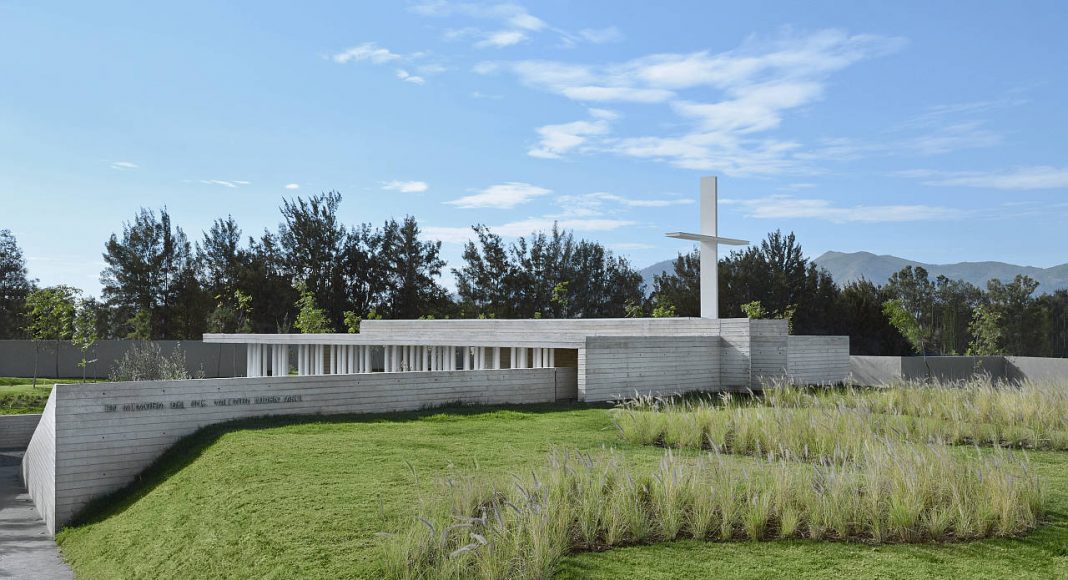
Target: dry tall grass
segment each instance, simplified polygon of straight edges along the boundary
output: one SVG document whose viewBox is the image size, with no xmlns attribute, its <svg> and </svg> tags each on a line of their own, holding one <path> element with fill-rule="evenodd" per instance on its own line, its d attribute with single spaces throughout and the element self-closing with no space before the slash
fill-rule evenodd
<svg viewBox="0 0 1068 580">
<path fill-rule="evenodd" d="M 555 451 L 545 468 L 502 482 L 471 475 L 451 480 L 442 496 L 428 499 L 417 523 L 386 541 L 384 563 L 389 578 L 543 578 L 551 576 L 561 557 L 573 552 L 685 538 L 716 540 L 795 538 L 830 539 L 878 543 L 968 539 L 1022 534 L 1036 526 L 1045 506 L 1044 492 L 1024 453 L 1005 450 L 1003 446 L 1068 450 L 1068 395 L 1057 387 L 1030 383 L 1016 387 L 976 382 L 950 389 L 908 384 L 886 389 L 805 389 L 776 385 L 755 397 L 637 398 L 615 408 L 613 420 L 625 441 L 669 446 L 656 470 L 629 466 L 617 451 L 594 456 Z M 678 458 L 670 448 L 710 449 L 698 458 Z M 993 449 L 951 449 L 943 443 L 990 444 Z M 748 460 L 728 459 L 726 453 L 750 456 Z"/>
<path fill-rule="evenodd" d="M 650 471 L 628 466 L 617 452 L 594 456 L 563 452 L 552 453 L 546 469 L 502 483 L 471 476 L 450 481 L 441 499 L 430 501 L 423 516 L 413 527 L 387 541 L 386 574 L 396 578 L 549 578 L 560 559 L 568 553 L 682 538 L 709 540 L 800 538 L 895 542 L 976 538 L 1019 534 L 1034 527 L 1042 511 L 1043 493 L 1025 458 L 1003 450 L 977 451 L 967 459 L 938 446 L 917 446 L 885 441 L 867 446 L 856 463 L 808 464 L 777 458 L 742 464 L 715 453 L 696 459 L 679 459 L 668 449 L 657 468 Z"/>
<path fill-rule="evenodd" d="M 883 436 L 928 443 L 996 445 L 1034 449 L 1068 450 L 1068 389 L 1047 384 L 995 385 L 981 380 L 953 386 L 905 384 L 887 388 L 805 388 L 773 385 L 754 397 L 680 398 L 639 397 L 621 404 L 616 411 L 615 422 L 625 440 L 641 444 L 661 444 L 676 447 L 719 447 L 731 452 L 746 454 L 787 451 L 804 459 L 834 456 L 852 457 L 860 443 L 872 437 Z"/>
</svg>

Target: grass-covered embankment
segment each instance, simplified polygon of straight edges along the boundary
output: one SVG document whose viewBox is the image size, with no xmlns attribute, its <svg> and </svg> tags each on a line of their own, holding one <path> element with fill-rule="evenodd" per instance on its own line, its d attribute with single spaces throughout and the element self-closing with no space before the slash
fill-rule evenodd
<svg viewBox="0 0 1068 580">
<path fill-rule="evenodd" d="M 82 383 L 82 379 L 70 379 L 38 378 L 34 388 L 32 378 L 18 377 L 0 377 L 0 415 L 7 414 L 41 413 L 53 387 L 57 383 L 61 384 Z M 94 378 L 88 381 L 93 382 Z"/>
<path fill-rule="evenodd" d="M 380 578 L 386 539 L 379 532 L 404 532 L 429 503 L 443 497 L 442 478 L 504 480 L 542 468 L 553 449 L 575 449 L 595 453 L 612 446 L 627 465 L 652 471 L 660 464 L 664 449 L 622 441 L 607 409 L 576 406 L 552 406 L 505 409 L 460 409 L 372 418 L 305 419 L 256 422 L 204 432 L 173 452 L 134 489 L 95 513 L 90 520 L 59 533 L 62 552 L 81 578 L 289 577 L 314 578 Z M 634 578 L 814 576 L 925 578 L 929 576 L 1055 578 L 1068 566 L 1068 453 L 1037 451 L 1027 455 L 1046 492 L 1046 521 L 1027 536 L 965 542 L 873 545 L 863 543 L 802 539 L 755 542 L 679 541 L 573 554 L 558 564 L 558 576 L 580 578 Z M 757 469 L 762 461 L 748 456 L 722 455 L 723 461 L 738 470 Z M 702 450 L 678 450 L 674 457 L 689 463 L 707 455 Z M 954 457 L 976 452 L 967 448 L 949 448 Z"/>
</svg>

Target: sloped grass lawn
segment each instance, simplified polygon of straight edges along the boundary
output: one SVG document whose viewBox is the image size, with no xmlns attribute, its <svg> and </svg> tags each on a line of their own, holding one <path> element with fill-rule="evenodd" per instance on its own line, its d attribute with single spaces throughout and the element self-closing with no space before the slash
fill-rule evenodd
<svg viewBox="0 0 1068 580">
<path fill-rule="evenodd" d="M 477 469 L 489 475 L 525 472 L 543 466 L 549 452 L 558 448 L 593 450 L 608 446 L 622 450 L 630 461 L 654 464 L 663 456 L 660 448 L 626 444 L 619 437 L 607 409 L 574 405 L 488 409 L 463 408 L 370 418 L 365 417 L 262 420 L 209 429 L 171 452 L 135 488 L 94 507 L 83 522 L 59 533 L 61 551 L 80 578 L 379 578 L 381 532 L 405 529 L 419 512 L 419 501 L 441 493 L 441 478 Z M 1029 454 L 1049 493 L 1049 521 L 1027 537 L 954 544 L 886 545 L 807 541 L 731 542 L 724 543 L 683 541 L 576 555 L 565 560 L 558 575 L 565 578 L 760 578 L 786 576 L 918 578 L 930 576 L 1044 578 L 1064 577 L 1068 568 L 1068 453 L 1036 452 Z M 730 457 L 731 462 L 754 461 L 745 457 Z"/>
<path fill-rule="evenodd" d="M 55 383 L 67 384 L 84 382 L 80 379 L 70 379 L 38 378 L 36 388 L 33 387 L 33 379 L 22 377 L 0 377 L 0 415 L 9 414 L 41 413 Z M 98 379 L 89 379 L 85 382 L 93 382 Z"/>
</svg>

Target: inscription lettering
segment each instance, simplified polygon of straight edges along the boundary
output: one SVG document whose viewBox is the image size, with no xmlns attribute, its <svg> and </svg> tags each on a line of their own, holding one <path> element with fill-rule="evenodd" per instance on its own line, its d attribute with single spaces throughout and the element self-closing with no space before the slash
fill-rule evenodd
<svg viewBox="0 0 1068 580">
<path fill-rule="evenodd" d="M 204 399 L 188 400 L 178 400 L 162 402 L 138 402 L 118 404 L 103 403 L 104 412 L 116 412 L 120 411 L 127 412 L 170 409 L 175 410 L 206 408 L 210 406 L 236 406 L 258 404 L 275 404 L 298 403 L 303 401 L 302 395 L 265 395 L 252 398 L 244 397 L 234 397 L 214 399 L 210 401 Z"/>
</svg>

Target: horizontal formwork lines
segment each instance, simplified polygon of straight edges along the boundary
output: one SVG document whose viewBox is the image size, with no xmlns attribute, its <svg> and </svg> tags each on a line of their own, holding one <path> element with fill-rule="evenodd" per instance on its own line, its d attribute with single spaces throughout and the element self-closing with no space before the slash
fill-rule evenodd
<svg viewBox="0 0 1068 580">
<path fill-rule="evenodd" d="M 423 384 L 447 381 L 452 382 L 478 382 L 493 379 L 499 381 L 520 380 L 523 375 L 534 377 L 551 372 L 553 367 L 533 369 L 508 369 L 468 371 L 420 371 L 393 373 L 379 373 L 328 375 L 210 379 L 198 379 L 175 381 L 158 381 L 56 385 L 64 400 L 87 399 L 97 400 L 126 395 L 146 396 L 152 393 L 161 396 L 202 394 L 206 396 L 246 388 L 280 389 L 287 388 L 300 389 L 331 385 L 346 385 L 391 386 L 410 384 Z"/>
<path fill-rule="evenodd" d="M 171 421 L 178 422 L 202 418 L 210 420 L 231 416 L 282 414 L 291 412 L 304 414 L 353 412 L 348 409 L 361 411 L 365 408 L 389 407 L 393 405 L 403 409 L 418 408 L 425 405 L 458 400 L 459 398 L 504 399 L 551 394 L 555 386 L 531 383 L 513 385 L 513 389 L 500 385 L 495 386 L 475 385 L 464 388 L 452 386 L 414 391 L 396 391 L 385 393 L 363 393 L 342 391 L 331 393 L 304 393 L 302 401 L 286 403 L 237 404 L 179 409 L 164 408 L 155 410 L 106 412 L 102 410 L 82 409 L 82 413 L 70 413 L 64 416 L 79 418 L 60 428 L 60 434 L 89 433 L 97 425 L 127 426 L 141 423 L 151 425 L 162 426 Z M 255 398 L 245 396 L 236 398 Z"/>
</svg>

